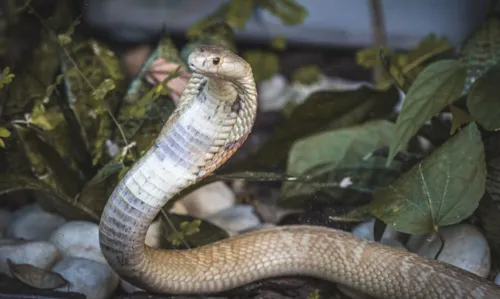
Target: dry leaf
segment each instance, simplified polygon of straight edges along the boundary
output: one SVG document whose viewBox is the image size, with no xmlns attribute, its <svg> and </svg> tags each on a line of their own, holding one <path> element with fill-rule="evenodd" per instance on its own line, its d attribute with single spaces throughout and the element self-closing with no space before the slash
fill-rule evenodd
<svg viewBox="0 0 500 299">
<path fill-rule="evenodd" d="M 46 289 L 50 290 L 66 286 L 69 282 L 65 279 L 59 274 L 54 272 L 42 269 L 29 264 L 16 264 L 9 259 L 7 259 L 9 269 L 13 276 L 25 284 L 39 289 Z"/>
</svg>

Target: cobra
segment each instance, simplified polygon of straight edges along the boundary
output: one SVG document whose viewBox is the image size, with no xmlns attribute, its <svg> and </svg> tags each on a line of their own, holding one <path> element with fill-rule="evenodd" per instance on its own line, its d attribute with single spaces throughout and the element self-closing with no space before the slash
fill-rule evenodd
<svg viewBox="0 0 500 299">
<path fill-rule="evenodd" d="M 144 243 L 148 228 L 160 210 L 174 195 L 205 177 L 225 163 L 244 142 L 252 129 L 257 111 L 257 93 L 251 67 L 245 60 L 229 50 L 214 46 L 200 46 L 187 58 L 193 74 L 175 110 L 164 126 L 155 142 L 124 176 L 111 195 L 101 217 L 99 234 L 101 250 L 110 265 L 122 278 L 139 287 L 152 292 L 174 294 L 211 293 L 224 291 L 267 278 L 293 275 L 314 277 L 334 282 L 377 298 L 455 298 L 500 298 L 500 287 L 480 277 L 453 266 L 408 252 L 358 238 L 347 232 L 319 226 L 282 226 L 243 234 L 201 247 L 187 250 L 165 250 L 148 247 Z"/>
</svg>

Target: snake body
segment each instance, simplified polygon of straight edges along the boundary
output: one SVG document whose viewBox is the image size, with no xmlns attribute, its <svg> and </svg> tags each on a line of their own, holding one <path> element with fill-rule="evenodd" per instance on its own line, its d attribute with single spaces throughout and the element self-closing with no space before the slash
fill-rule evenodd
<svg viewBox="0 0 500 299">
<path fill-rule="evenodd" d="M 198 248 L 187 250 L 162 250 L 145 246 L 144 241 L 148 228 L 166 202 L 183 189 L 211 173 L 226 161 L 246 139 L 252 128 L 257 110 L 257 94 L 251 67 L 246 61 L 231 51 L 214 46 L 201 46 L 193 51 L 187 60 L 194 72 L 175 110 L 161 131 L 156 141 L 125 175 L 108 200 L 102 215 L 99 234 L 101 249 L 110 266 L 124 279 L 137 286 L 153 292 L 174 294 L 209 293 L 225 291 L 254 281 L 277 276 L 302 275 L 333 281 L 377 298 L 455 298 L 500 298 L 500 289 L 497 285 L 461 269 L 411 253 L 358 238 L 347 232 L 318 226 L 284 226 L 247 233 Z"/>
</svg>

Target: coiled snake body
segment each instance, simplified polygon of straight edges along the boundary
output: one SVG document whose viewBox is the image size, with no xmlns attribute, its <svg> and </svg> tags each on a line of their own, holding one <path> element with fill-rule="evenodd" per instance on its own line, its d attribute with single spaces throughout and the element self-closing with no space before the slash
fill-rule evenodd
<svg viewBox="0 0 500 299">
<path fill-rule="evenodd" d="M 188 63 L 194 72 L 175 110 L 163 128 L 155 143 L 121 180 L 106 204 L 100 223 L 100 243 L 102 252 L 110 265 L 122 278 L 139 287 L 156 293 L 204 293 L 219 292 L 269 277 L 292 275 L 304 275 L 336 282 L 378 298 L 500 298 L 500 287 L 461 269 L 407 252 L 355 237 L 347 232 L 315 226 L 284 226 L 244 234 L 206 246 L 190 250 L 169 251 L 150 248 L 143 243 L 149 226 L 166 202 L 180 191 L 211 173 L 226 161 L 246 139 L 252 128 L 257 110 L 257 94 L 252 72 L 247 62 L 232 52 L 215 46 L 201 46 L 189 56 Z"/>
</svg>

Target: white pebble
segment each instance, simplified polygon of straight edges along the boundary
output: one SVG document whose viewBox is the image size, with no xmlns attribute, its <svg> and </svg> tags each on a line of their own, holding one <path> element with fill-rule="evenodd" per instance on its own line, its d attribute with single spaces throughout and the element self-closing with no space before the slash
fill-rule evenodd
<svg viewBox="0 0 500 299">
<path fill-rule="evenodd" d="M 12 222 L 7 230 L 7 237 L 26 240 L 47 240 L 53 231 L 66 222 L 66 220 L 61 216 L 44 211 L 39 209 L 35 206 L 31 206 L 21 210 L 13 216 Z"/>
<path fill-rule="evenodd" d="M 101 251 L 99 241 L 99 228 L 97 224 L 85 221 L 70 221 L 61 226 L 53 232 L 49 239 L 50 242 L 56 246 L 64 257 L 80 257 L 102 263 L 107 263 Z"/>
<path fill-rule="evenodd" d="M 66 257 L 54 266 L 51 270 L 62 275 L 65 279 L 69 281 L 69 285 L 55 290 L 68 292 L 67 291 L 85 294 L 87 299 L 108 299 L 117 287 L 119 282 L 119 276 L 113 271 L 109 265 L 101 263 L 91 260 L 82 258 L 70 257 Z"/>
<path fill-rule="evenodd" d="M 202 186 L 187 195 L 179 200 L 188 212 L 188 214 L 196 218 L 205 219 L 230 207 L 233 206 L 236 201 L 236 197 L 233 191 L 223 182 L 219 181 Z"/>
<path fill-rule="evenodd" d="M 454 265 L 482 277 L 487 277 L 489 273 L 491 264 L 490 249 L 486 239 L 479 230 L 475 226 L 468 224 L 459 224 L 441 228 L 440 233 L 444 241 L 444 245 L 437 259 L 443 262 Z M 423 256 L 434 259 L 439 250 L 442 243 L 439 237 L 435 234 L 420 236 L 412 236 L 409 240 L 407 246 L 410 251 L 415 252 Z"/>
<path fill-rule="evenodd" d="M 261 225 L 260 220 L 254 212 L 253 206 L 249 205 L 236 205 L 220 212 L 206 219 L 210 223 L 214 224 L 230 233 L 236 233 L 248 230 Z"/>
</svg>

